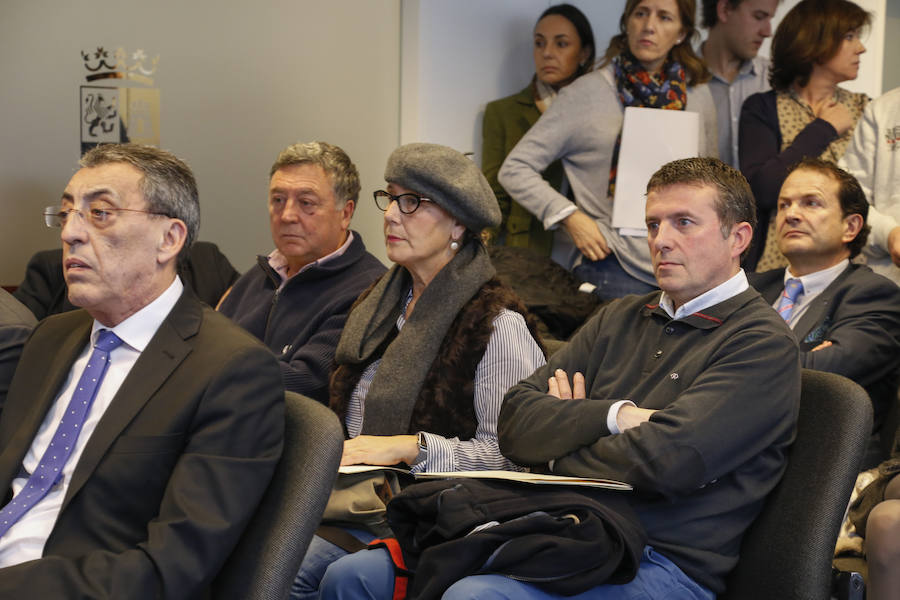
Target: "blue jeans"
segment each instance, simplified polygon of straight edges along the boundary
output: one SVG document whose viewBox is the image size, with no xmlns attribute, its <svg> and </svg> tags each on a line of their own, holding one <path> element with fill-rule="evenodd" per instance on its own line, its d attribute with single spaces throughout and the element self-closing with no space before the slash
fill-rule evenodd
<svg viewBox="0 0 900 600">
<path fill-rule="evenodd" d="M 545 592 L 535 586 L 500 575 L 476 575 L 463 578 L 452 585 L 442 596 L 443 600 L 485 599 L 490 600 L 545 600 L 567 598 L 575 600 L 714 600 L 716 595 L 691 579 L 668 559 L 646 546 L 635 578 L 630 582 L 619 585 L 605 584 L 574 596 L 565 597 Z M 321 597 L 325 600 L 391 599 L 393 591 L 393 567 L 387 550 L 380 548 L 375 550 L 364 550 L 336 561 L 328 569 L 321 583 Z"/>
<path fill-rule="evenodd" d="M 623 269 L 615 255 L 611 253 L 604 260 L 592 261 L 586 259 L 572 270 L 577 279 L 596 285 L 594 293 L 604 300 L 611 300 L 631 294 L 643 295 L 659 289 L 655 286 L 635 278 Z"/>
<path fill-rule="evenodd" d="M 293 600 L 314 600 L 319 598 L 319 591 L 320 583 L 329 565 L 343 557 L 349 555 L 347 551 L 315 534 L 312 540 L 299 570 L 291 587 L 289 598 Z M 345 528 L 345 531 L 364 543 L 368 543 L 377 537 L 373 534 L 364 530 Z"/>
</svg>

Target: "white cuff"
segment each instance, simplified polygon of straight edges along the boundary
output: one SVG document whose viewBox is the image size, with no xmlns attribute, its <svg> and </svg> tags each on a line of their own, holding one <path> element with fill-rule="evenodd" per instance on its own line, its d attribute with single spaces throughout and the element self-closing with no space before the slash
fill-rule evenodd
<svg viewBox="0 0 900 600">
<path fill-rule="evenodd" d="M 636 406 L 634 403 L 628 400 L 621 400 L 614 403 L 609 409 L 607 417 L 607 427 L 611 434 L 617 434 L 621 433 L 617 424 L 617 416 L 620 409 L 623 405 L 628 404 L 632 406 Z"/>
<path fill-rule="evenodd" d="M 543 223 L 545 230 L 555 230 L 563 220 L 578 210 L 578 207 L 573 203 L 570 204 L 548 218 L 544 219 Z"/>
</svg>

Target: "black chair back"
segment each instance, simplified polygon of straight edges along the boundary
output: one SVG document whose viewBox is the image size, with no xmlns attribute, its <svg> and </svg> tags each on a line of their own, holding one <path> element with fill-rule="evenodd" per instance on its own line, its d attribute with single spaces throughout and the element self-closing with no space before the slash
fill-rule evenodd
<svg viewBox="0 0 900 600">
<path fill-rule="evenodd" d="M 237 546 L 213 584 L 213 597 L 219 600 L 282 600 L 286 598 L 309 544 L 319 523 L 335 480 L 343 446 L 343 430 L 337 417 L 330 409 L 315 401 L 289 391 L 286 395 L 286 428 L 283 454 L 269 487 Z"/>
<path fill-rule="evenodd" d="M 790 450 L 787 467 L 782 479 L 769 496 L 762 511 L 745 535 L 738 564 L 729 577 L 726 593 L 718 597 L 727 600 L 759 600 L 764 598 L 826 600 L 830 598 L 832 557 L 839 529 L 872 429 L 873 409 L 867 393 L 859 385 L 839 375 L 803 369 L 797 439 Z"/>
</svg>

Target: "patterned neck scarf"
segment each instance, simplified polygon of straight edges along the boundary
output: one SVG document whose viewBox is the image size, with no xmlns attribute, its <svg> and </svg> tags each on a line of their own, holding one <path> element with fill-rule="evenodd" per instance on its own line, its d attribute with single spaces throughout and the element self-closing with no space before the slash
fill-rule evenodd
<svg viewBox="0 0 900 600">
<path fill-rule="evenodd" d="M 558 91 L 548 84 L 541 81 L 535 76 L 533 80 L 533 87 L 535 102 L 536 106 L 541 114 L 545 112 L 556 98 Z"/>
<path fill-rule="evenodd" d="M 630 52 L 626 51 L 612 59 L 618 95 L 623 107 L 637 107 L 684 110 L 687 102 L 687 89 L 684 70 L 679 62 L 670 60 L 665 63 L 661 72 L 654 74 L 648 73 L 637 59 Z M 621 130 L 617 137 L 612 155 L 608 193 L 610 198 L 614 197 L 616 176 L 621 140 Z"/>
</svg>

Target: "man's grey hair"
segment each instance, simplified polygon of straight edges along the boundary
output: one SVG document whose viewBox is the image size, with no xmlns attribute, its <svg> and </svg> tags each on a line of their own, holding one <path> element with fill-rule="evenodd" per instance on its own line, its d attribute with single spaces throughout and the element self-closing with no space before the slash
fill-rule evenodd
<svg viewBox="0 0 900 600">
<path fill-rule="evenodd" d="M 757 222 L 754 196 L 745 177 L 737 170 L 718 159 L 705 157 L 695 157 L 673 161 L 664 165 L 652 176 L 647 185 L 647 193 L 678 184 L 698 186 L 709 185 L 716 190 L 715 208 L 723 237 L 727 238 L 735 224 L 748 222 L 754 229 Z"/>
<path fill-rule="evenodd" d="M 344 150 L 335 145 L 320 141 L 297 143 L 287 147 L 280 153 L 270 170 L 270 178 L 281 168 L 293 165 L 312 164 L 320 166 L 331 181 L 335 199 L 335 208 L 339 210 L 343 208 L 348 200 L 353 200 L 356 204 L 361 190 L 358 170 Z"/>
<path fill-rule="evenodd" d="M 126 144 L 102 144 L 93 148 L 83 155 L 79 162 L 81 167 L 92 168 L 113 163 L 127 163 L 138 169 L 143 175 L 138 185 L 149 211 L 179 219 L 185 223 L 187 231 L 185 243 L 178 256 L 179 260 L 187 258 L 200 226 L 200 211 L 197 186 L 191 169 L 181 160 L 171 153 L 152 146 L 128 143 Z"/>
</svg>

